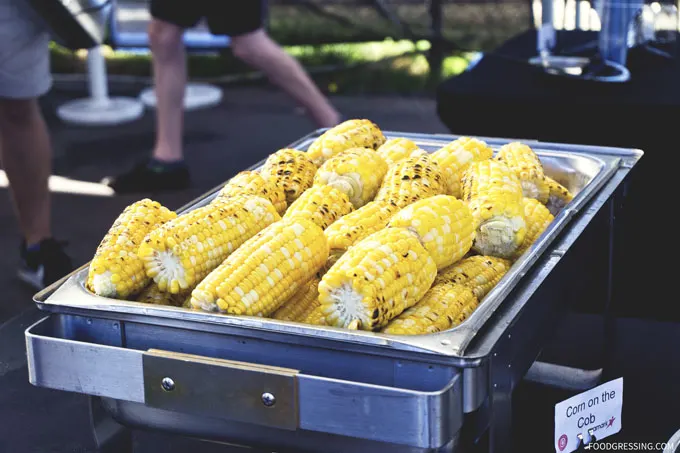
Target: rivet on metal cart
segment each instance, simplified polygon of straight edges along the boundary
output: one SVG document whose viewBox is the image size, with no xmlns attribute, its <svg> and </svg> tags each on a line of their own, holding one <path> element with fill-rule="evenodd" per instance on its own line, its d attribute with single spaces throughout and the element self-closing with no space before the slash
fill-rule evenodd
<svg viewBox="0 0 680 453">
<path fill-rule="evenodd" d="M 614 221 L 628 174 L 644 153 L 638 150 L 525 141 L 539 156 L 547 175 L 561 181 L 575 196 L 527 252 L 523 254 L 466 320 L 451 329 L 433 334 L 403 336 L 292 323 L 263 318 L 226 315 L 96 297 L 85 288 L 87 264 L 34 297 L 36 304 L 49 315 L 26 331 L 30 382 L 37 386 L 91 395 L 93 432 L 102 450 L 120 453 L 129 447 L 129 428 L 151 429 L 204 439 L 272 449 L 277 451 L 384 452 L 464 451 L 468 443 L 486 451 L 505 452 L 511 443 L 513 389 L 527 374 L 553 330 L 578 294 L 590 255 L 600 250 L 613 257 Z M 413 141 L 422 149 L 432 153 L 458 136 L 384 132 L 387 138 L 404 137 Z M 221 187 L 215 188 L 178 211 L 184 213 L 210 203 Z M 304 151 L 324 131 L 319 130 L 288 146 Z M 531 371 L 535 380 L 555 373 L 554 367 L 539 364 Z M 495 150 L 512 140 L 480 137 Z M 565 377 L 570 370 L 558 368 Z"/>
</svg>

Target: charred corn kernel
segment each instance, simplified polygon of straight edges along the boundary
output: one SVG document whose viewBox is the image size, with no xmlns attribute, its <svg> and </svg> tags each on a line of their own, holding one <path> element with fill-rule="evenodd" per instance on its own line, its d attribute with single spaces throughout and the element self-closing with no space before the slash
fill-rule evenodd
<svg viewBox="0 0 680 453">
<path fill-rule="evenodd" d="M 314 178 L 314 185 L 327 185 L 335 188 L 347 195 L 355 208 L 359 208 L 373 199 L 377 192 L 387 171 L 387 164 L 381 156 L 371 149 L 365 148 L 353 148 L 342 152 L 324 162 L 318 169 Z"/>
<path fill-rule="evenodd" d="M 182 306 L 188 296 L 188 292 L 183 292 L 179 294 L 174 294 L 166 292 L 162 292 L 155 283 L 152 282 L 140 293 L 136 299 L 136 301 L 155 305 L 178 306 Z"/>
<path fill-rule="evenodd" d="M 547 176 L 546 175 L 545 181 L 549 189 L 549 197 L 546 205 L 552 215 L 556 216 L 567 204 L 573 200 L 573 194 L 566 188 L 555 180 Z"/>
<path fill-rule="evenodd" d="M 281 219 L 271 202 L 261 197 L 243 195 L 233 197 L 198 208 L 174 219 L 155 230 L 144 239 L 138 253 L 144 261 L 147 275 L 155 281 L 161 291 L 176 294 L 194 287 L 226 258 L 247 240 L 269 225 Z"/>
<path fill-rule="evenodd" d="M 402 160 L 389 169 L 377 194 L 374 201 L 391 201 L 401 208 L 421 199 L 436 195 L 445 193 L 444 180 L 439 166 L 427 155 Z"/>
<path fill-rule="evenodd" d="M 542 203 L 546 203 L 549 195 L 549 187 L 546 183 L 544 177 L 544 170 L 539 158 L 529 146 L 519 142 L 512 142 L 501 147 L 495 158 L 497 161 L 505 163 L 518 177 L 522 186 L 524 196 L 537 199 Z"/>
<path fill-rule="evenodd" d="M 318 294 L 318 290 L 319 278 L 314 278 L 304 285 L 289 299 L 277 310 L 273 313 L 272 318 L 286 321 L 303 322 L 311 313 L 315 308 L 319 307 Z"/>
<path fill-rule="evenodd" d="M 431 157 L 433 161 L 438 164 L 444 177 L 447 193 L 458 198 L 462 198 L 461 181 L 464 172 L 471 162 L 486 160 L 493 158 L 493 150 L 483 141 L 469 137 L 460 137 L 434 152 Z"/>
<path fill-rule="evenodd" d="M 383 329 L 383 333 L 401 335 L 410 335 L 429 334 L 447 330 L 455 325 L 467 306 L 477 303 L 477 299 L 468 287 L 452 283 L 443 283 L 432 287 L 418 303 L 406 310 L 400 315 L 394 319 Z"/>
<path fill-rule="evenodd" d="M 300 288 L 312 279 L 328 258 L 328 246 L 322 229 L 312 221 L 297 217 L 282 220 L 271 225 L 246 242 L 203 280 L 192 293 L 191 303 L 193 307 L 209 311 L 216 311 L 232 315 L 269 316 L 274 312 Z"/>
<path fill-rule="evenodd" d="M 396 138 L 388 140 L 375 151 L 382 157 L 389 167 L 406 158 L 417 157 L 428 154 L 427 152 L 419 148 L 417 144 L 410 140 L 405 138 Z"/>
<path fill-rule="evenodd" d="M 510 258 L 522 243 L 526 234 L 526 225 L 523 213 L 523 199 L 521 183 L 515 173 L 504 163 L 493 160 L 486 160 L 471 163 L 463 175 L 463 196 L 472 212 L 476 228 L 476 233 L 473 248 L 482 255 L 489 255 L 505 258 Z"/>
<path fill-rule="evenodd" d="M 539 237 L 548 227 L 554 219 L 554 216 L 550 213 L 549 209 L 537 200 L 532 198 L 524 198 L 523 202 L 524 214 L 527 227 L 525 238 L 522 244 L 515 253 L 515 258 L 519 258 Z"/>
<path fill-rule="evenodd" d="M 383 201 L 373 201 L 354 211 L 344 216 L 327 228 L 324 232 L 328 240 L 330 251 L 330 256 L 338 258 L 350 247 L 370 235 L 386 227 L 391 218 L 399 209 L 397 205 L 393 202 Z"/>
<path fill-rule="evenodd" d="M 317 166 L 321 166 L 325 161 L 350 148 L 361 147 L 375 149 L 382 145 L 386 139 L 377 125 L 369 120 L 365 119 L 353 119 L 344 122 L 326 131 L 311 144 L 307 152 L 309 156 Z"/>
<path fill-rule="evenodd" d="M 327 326 L 324 312 L 322 307 L 319 305 L 318 307 L 314 308 L 302 322 L 305 324 L 321 326 Z"/>
<path fill-rule="evenodd" d="M 511 267 L 511 262 L 508 260 L 491 256 L 475 255 L 466 258 L 440 272 L 435 279 L 435 285 L 446 283 L 453 283 L 463 285 L 469 287 L 477 298 L 481 300 L 490 292 Z"/>
<path fill-rule="evenodd" d="M 404 228 L 386 228 L 371 235 L 349 249 L 322 278 L 319 287 L 319 299 L 328 325 L 356 330 L 377 330 L 385 326 L 389 321 L 420 300 L 430 287 L 436 276 L 437 270 L 433 259 L 420 243 L 416 235 Z"/>
<path fill-rule="evenodd" d="M 258 173 L 254 171 L 242 171 L 230 179 L 217 195 L 216 199 L 228 198 L 238 195 L 252 195 L 261 196 L 267 199 L 272 203 L 279 214 L 283 214 L 287 208 L 286 195 L 283 190 L 282 186 L 278 186 L 273 182 L 265 179 Z"/>
<path fill-rule="evenodd" d="M 340 191 L 330 186 L 313 186 L 307 190 L 294 202 L 293 202 L 282 218 L 291 218 L 295 216 L 300 216 L 312 220 L 324 230 L 330 225 L 343 216 L 353 211 L 353 206 L 346 195 Z"/>
<path fill-rule="evenodd" d="M 446 195 L 437 195 L 416 202 L 402 209 L 390 221 L 387 227 L 399 227 L 408 229 L 416 233 L 421 243 L 434 260 L 438 269 L 442 269 L 460 260 L 471 248 L 474 238 L 475 231 L 471 212 L 466 204 L 452 196 Z"/>
<path fill-rule="evenodd" d="M 305 190 L 312 186 L 313 181 L 317 168 L 308 155 L 304 152 L 293 149 L 281 149 L 269 156 L 265 162 L 260 172 L 261 176 L 278 187 L 282 188 L 285 194 L 287 203 L 290 204 L 296 200 Z"/>
<path fill-rule="evenodd" d="M 90 264 L 87 281 L 87 288 L 97 295 L 110 298 L 125 299 L 143 290 L 150 281 L 146 274 L 143 260 L 138 253 L 138 249 L 147 234 L 160 226 L 176 217 L 176 213 L 149 199 L 143 199 L 126 207 L 114 222 L 100 243 Z"/>
</svg>

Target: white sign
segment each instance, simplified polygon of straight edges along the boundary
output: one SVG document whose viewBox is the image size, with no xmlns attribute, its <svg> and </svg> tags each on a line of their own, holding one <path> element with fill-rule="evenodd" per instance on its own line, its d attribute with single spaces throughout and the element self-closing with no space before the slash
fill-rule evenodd
<svg viewBox="0 0 680 453">
<path fill-rule="evenodd" d="M 557 453 L 569 453 L 574 451 L 580 446 L 579 434 L 585 443 L 590 442 L 590 435 L 594 436 L 598 441 L 621 431 L 621 423 L 623 388 L 623 378 L 618 378 L 556 404 L 555 409 L 555 449 Z"/>
</svg>

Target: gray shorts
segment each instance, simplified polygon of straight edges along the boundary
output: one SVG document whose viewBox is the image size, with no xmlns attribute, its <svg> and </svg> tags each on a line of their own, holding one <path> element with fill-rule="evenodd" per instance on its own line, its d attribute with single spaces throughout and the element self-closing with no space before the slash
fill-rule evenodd
<svg viewBox="0 0 680 453">
<path fill-rule="evenodd" d="M 51 88 L 52 82 L 49 54 L 49 35 L 40 22 L 35 16 L 33 10 L 22 0 L 0 0 L 0 98 L 21 99 L 36 98 L 43 95 Z"/>
</svg>

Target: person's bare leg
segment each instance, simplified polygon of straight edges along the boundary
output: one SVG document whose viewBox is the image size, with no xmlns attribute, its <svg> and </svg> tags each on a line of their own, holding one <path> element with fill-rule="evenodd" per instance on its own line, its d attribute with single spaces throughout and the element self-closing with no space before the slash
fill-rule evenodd
<svg viewBox="0 0 680 453">
<path fill-rule="evenodd" d="M 187 79 L 186 62 L 186 54 L 182 40 L 183 30 L 177 26 L 154 18 L 149 25 L 149 33 L 153 64 L 153 78 L 157 102 L 156 111 L 156 141 L 153 152 L 153 157 L 160 161 L 180 161 L 183 157 L 182 142 L 183 120 L 183 101 Z"/>
<path fill-rule="evenodd" d="M 288 54 L 261 29 L 253 32 L 232 38 L 231 44 L 234 55 L 248 64 L 265 73 L 272 82 L 282 89 L 307 110 L 319 127 L 331 127 L 337 125 L 341 118 L 337 111 L 320 91 L 297 60 Z"/>
<path fill-rule="evenodd" d="M 48 131 L 36 100 L 14 100 L 0 99 L 0 150 L 2 157 L 2 163 L 10 184 L 10 188 L 21 231 L 28 245 L 38 244 L 41 240 L 51 237 L 50 224 L 50 198 L 48 180 L 51 170 L 51 146 Z"/>
</svg>

